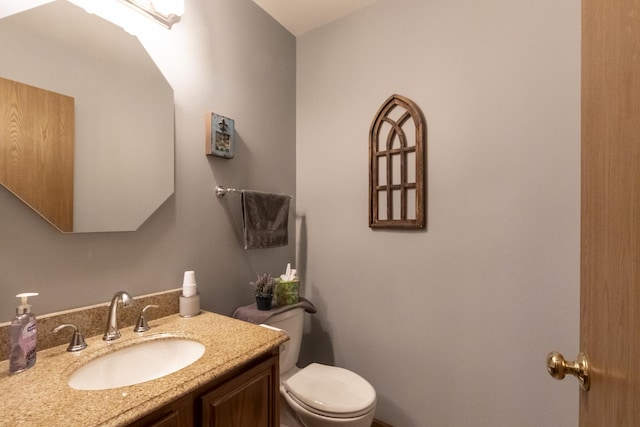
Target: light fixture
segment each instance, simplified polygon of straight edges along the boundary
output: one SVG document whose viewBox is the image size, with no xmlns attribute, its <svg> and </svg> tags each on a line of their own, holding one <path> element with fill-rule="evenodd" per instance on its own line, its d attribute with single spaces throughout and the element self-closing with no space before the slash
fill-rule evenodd
<svg viewBox="0 0 640 427">
<path fill-rule="evenodd" d="M 171 28 L 173 24 L 179 21 L 184 12 L 184 0 L 119 0 L 122 2 L 132 7 L 136 10 L 153 19 L 167 28 Z"/>
</svg>

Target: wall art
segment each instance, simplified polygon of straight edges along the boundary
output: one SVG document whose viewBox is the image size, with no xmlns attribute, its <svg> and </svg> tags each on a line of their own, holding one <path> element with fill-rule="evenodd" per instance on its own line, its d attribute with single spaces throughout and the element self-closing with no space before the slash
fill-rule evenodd
<svg viewBox="0 0 640 427">
<path fill-rule="evenodd" d="M 426 123 L 421 111 L 413 101 L 400 95 L 393 95 L 382 104 L 371 124 L 369 135 L 369 227 L 374 228 L 391 228 L 420 229 L 425 228 L 425 196 L 426 190 L 425 179 L 425 139 Z"/>
<path fill-rule="evenodd" d="M 233 158 L 235 154 L 235 124 L 234 120 L 215 113 L 211 113 L 206 115 L 206 141 L 205 154 L 229 159 Z"/>
</svg>

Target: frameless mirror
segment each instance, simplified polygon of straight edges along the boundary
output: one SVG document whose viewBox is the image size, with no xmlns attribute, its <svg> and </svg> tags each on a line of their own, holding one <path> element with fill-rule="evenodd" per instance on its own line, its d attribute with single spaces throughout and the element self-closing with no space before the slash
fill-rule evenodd
<svg viewBox="0 0 640 427">
<path fill-rule="evenodd" d="M 56 1 L 0 19 L 0 77 L 74 98 L 75 134 L 73 193 L 73 232 L 134 231 L 174 193 L 174 111 L 173 90 L 137 38 L 127 33 L 123 29 L 64 0 Z M 30 164 L 20 173 L 26 176 L 40 174 L 42 166 Z M 0 126 L 7 126 L 7 117 L 0 117 Z M 25 200 L 17 192 L 9 188 L 18 198 Z M 19 161 L 19 156 L 13 156 L 12 161 Z"/>
</svg>

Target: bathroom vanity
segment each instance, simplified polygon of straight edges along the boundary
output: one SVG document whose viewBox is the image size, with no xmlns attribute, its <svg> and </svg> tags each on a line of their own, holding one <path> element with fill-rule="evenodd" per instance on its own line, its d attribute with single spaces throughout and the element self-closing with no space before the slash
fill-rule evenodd
<svg viewBox="0 0 640 427">
<path fill-rule="evenodd" d="M 65 345 L 38 352 L 36 365 L 25 372 L 15 375 L 8 375 L 8 360 L 0 362 L 0 391 L 3 397 L 1 426 L 67 426 L 71 425 L 94 426 L 242 426 L 279 427 L 279 348 L 288 338 L 286 334 L 213 313 L 204 312 L 192 318 L 183 318 L 175 314 L 148 322 L 152 329 L 141 334 L 134 333 L 131 327 L 121 328 L 122 337 L 112 342 L 103 341 L 101 335 L 86 339 L 89 347 L 79 353 L 68 353 Z M 80 368 L 101 357 L 145 341 L 175 338 L 197 341 L 205 346 L 204 354 L 196 361 L 176 372 L 151 381 L 106 390 L 77 390 L 68 385 L 69 377 Z M 153 361 L 136 360 L 142 365 Z"/>
<path fill-rule="evenodd" d="M 189 427 L 196 426 L 229 427 L 236 426 L 279 427 L 278 390 L 278 355 L 272 351 L 229 373 L 158 409 L 129 425 L 131 427 L 153 426 L 158 427 Z"/>
</svg>

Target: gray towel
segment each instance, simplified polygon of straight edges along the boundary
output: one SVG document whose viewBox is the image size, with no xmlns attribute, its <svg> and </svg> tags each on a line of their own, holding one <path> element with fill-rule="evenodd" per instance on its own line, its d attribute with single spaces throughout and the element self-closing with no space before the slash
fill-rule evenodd
<svg viewBox="0 0 640 427">
<path fill-rule="evenodd" d="M 268 320 L 271 316 L 296 308 L 303 307 L 307 313 L 316 313 L 317 311 L 315 307 L 311 302 L 301 296 L 298 303 L 289 305 L 281 306 L 276 305 L 270 310 L 266 311 L 262 310 L 258 310 L 255 303 L 245 306 L 237 308 L 233 314 L 234 318 L 257 324 L 263 323 Z"/>
<path fill-rule="evenodd" d="M 241 196 L 242 200 L 244 249 L 252 249 L 269 248 L 288 245 L 288 220 L 290 197 L 285 195 L 243 190 Z"/>
</svg>

